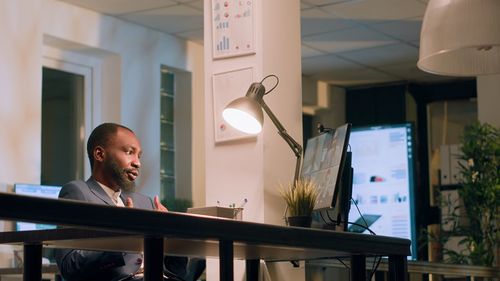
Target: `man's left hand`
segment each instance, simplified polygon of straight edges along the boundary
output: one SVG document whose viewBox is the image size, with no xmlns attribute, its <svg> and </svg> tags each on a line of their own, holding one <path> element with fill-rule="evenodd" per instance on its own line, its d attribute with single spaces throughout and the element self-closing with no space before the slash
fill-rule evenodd
<svg viewBox="0 0 500 281">
<path fill-rule="evenodd" d="M 169 210 L 163 205 L 162 205 L 157 195 L 156 197 L 155 195 L 154 200 L 154 204 L 155 210 L 163 212 L 167 212 Z"/>
</svg>

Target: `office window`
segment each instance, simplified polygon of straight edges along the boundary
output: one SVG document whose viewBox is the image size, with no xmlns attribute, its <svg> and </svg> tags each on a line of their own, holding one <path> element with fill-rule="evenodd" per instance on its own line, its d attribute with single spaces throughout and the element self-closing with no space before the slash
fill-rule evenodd
<svg viewBox="0 0 500 281">
<path fill-rule="evenodd" d="M 181 70 L 165 66 L 161 66 L 160 72 L 161 76 L 160 105 L 160 154 L 160 169 L 161 187 L 160 196 L 172 209 L 177 202 L 187 202 L 192 200 L 192 127 L 192 84 L 191 73 Z"/>
<path fill-rule="evenodd" d="M 175 185 L 176 181 L 175 174 L 175 159 L 176 155 L 175 150 L 175 133 L 174 128 L 175 124 L 174 113 L 174 100 L 175 96 L 174 73 L 169 71 L 166 67 L 162 67 L 161 72 L 161 107 L 160 112 L 161 134 L 160 147 L 161 155 L 160 159 L 161 163 L 160 175 L 161 179 L 161 195 L 162 199 L 171 198 L 175 198 Z"/>
<path fill-rule="evenodd" d="M 41 184 L 52 185 L 61 185 L 75 179 L 83 179 L 84 170 L 83 165 L 84 146 L 81 134 L 81 129 L 84 125 L 83 98 L 84 100 L 84 76 L 70 72 L 63 71 L 44 67 L 42 71 L 42 115 Z"/>
</svg>

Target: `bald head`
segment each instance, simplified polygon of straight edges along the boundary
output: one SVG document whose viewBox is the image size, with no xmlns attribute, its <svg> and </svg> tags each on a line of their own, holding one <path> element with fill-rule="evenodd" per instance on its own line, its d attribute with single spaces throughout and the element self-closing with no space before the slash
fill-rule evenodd
<svg viewBox="0 0 500 281">
<path fill-rule="evenodd" d="M 125 126 L 114 123 L 103 123 L 94 129 L 89 137 L 87 144 L 87 152 L 91 168 L 92 170 L 94 166 L 94 156 L 93 156 L 95 148 L 99 146 L 105 147 L 109 144 L 112 137 L 116 136 L 117 132 L 119 128 L 127 130 L 132 133 L 134 132 Z"/>
</svg>

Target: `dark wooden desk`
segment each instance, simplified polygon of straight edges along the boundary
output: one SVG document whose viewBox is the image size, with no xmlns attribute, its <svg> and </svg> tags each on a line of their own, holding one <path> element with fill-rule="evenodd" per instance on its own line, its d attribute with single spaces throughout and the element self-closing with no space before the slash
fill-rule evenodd
<svg viewBox="0 0 500 281">
<path fill-rule="evenodd" d="M 422 275 L 430 275 L 428 274 L 438 275 L 435 277 L 441 277 L 444 275 L 449 276 L 467 278 L 465 277 L 482 278 L 489 280 L 496 278 L 500 275 L 500 268 L 494 267 L 477 266 L 460 264 L 449 264 L 441 262 L 417 261 L 408 260 L 408 273 L 415 276 L 415 280 L 422 280 Z M 310 268 L 316 268 L 318 272 L 324 272 L 324 268 L 340 268 L 344 269 L 346 265 L 349 266 L 348 262 L 341 263 L 341 262 L 335 259 L 331 259 L 327 260 L 311 260 L 306 263 Z M 378 271 L 383 272 L 388 272 L 389 268 L 387 259 L 383 258 L 378 268 Z M 375 258 L 367 258 L 367 270 L 371 270 L 372 266 L 376 261 Z"/>
<path fill-rule="evenodd" d="M 271 261 L 298 260 L 337 257 L 351 257 L 351 280 L 364 280 L 365 256 L 385 256 L 389 258 L 390 280 L 407 280 L 407 263 L 406 258 L 410 253 L 410 241 L 405 239 L 303 228 L 289 227 L 170 212 L 166 213 L 144 210 L 98 205 L 75 201 L 50 199 L 22 196 L 14 194 L 0 193 L 0 218 L 7 219 L 56 224 L 73 228 L 31 232 L 9 232 L 0 234 L 0 243 L 23 243 L 25 249 L 24 280 L 41 280 L 41 253 L 42 245 L 57 247 L 106 250 L 135 251 L 144 251 L 145 271 L 145 281 L 162 281 L 162 254 L 197 256 L 218 256 L 220 260 L 220 281 L 233 281 L 233 258 L 249 260 L 249 265 L 254 265 L 260 259 Z"/>
</svg>

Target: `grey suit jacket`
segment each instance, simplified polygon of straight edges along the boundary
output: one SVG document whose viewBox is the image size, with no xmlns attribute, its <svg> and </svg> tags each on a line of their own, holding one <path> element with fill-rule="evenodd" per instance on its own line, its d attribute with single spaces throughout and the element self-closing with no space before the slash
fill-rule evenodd
<svg viewBox="0 0 500 281">
<path fill-rule="evenodd" d="M 117 252 L 103 252 L 93 251 L 59 249 L 55 251 L 56 260 L 60 271 L 64 279 L 70 281 L 107 281 L 120 279 L 134 273 L 139 269 L 142 262 L 142 255 Z M 70 199 L 94 203 L 99 204 L 114 205 L 111 199 L 93 178 L 90 178 L 85 182 L 79 180 L 70 182 L 63 186 L 59 194 L 59 198 Z M 122 192 L 121 197 L 125 203 L 127 197 L 131 197 L 134 203 L 134 208 L 149 209 L 154 209 L 153 201 L 148 197 L 138 193 L 128 193 Z M 85 214 L 75 214 L 75 216 L 85 216 Z"/>
</svg>

